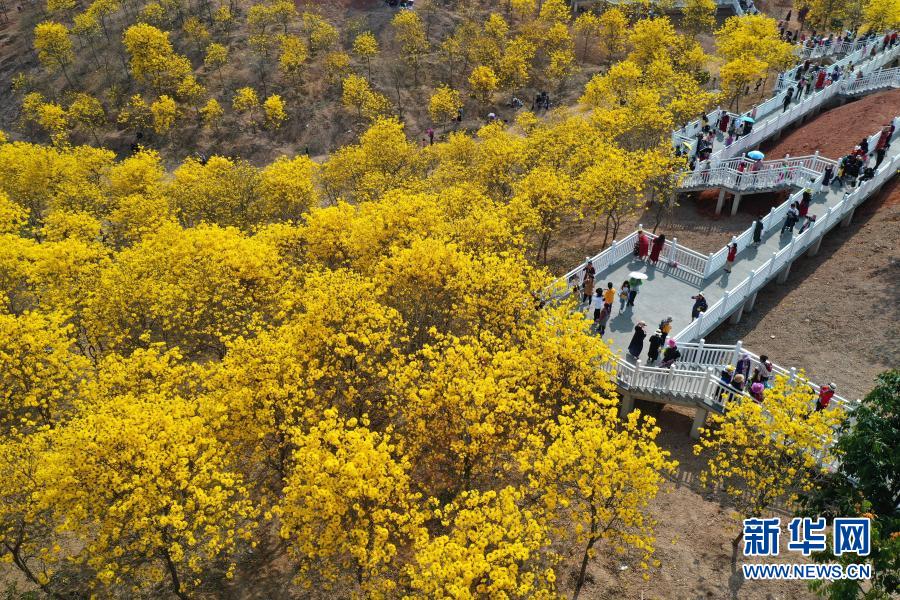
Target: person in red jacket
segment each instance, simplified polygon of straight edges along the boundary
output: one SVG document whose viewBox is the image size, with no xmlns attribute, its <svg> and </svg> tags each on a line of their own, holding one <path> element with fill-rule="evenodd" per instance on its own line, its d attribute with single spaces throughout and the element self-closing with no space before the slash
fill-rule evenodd
<svg viewBox="0 0 900 600">
<path fill-rule="evenodd" d="M 829 385 L 823 385 L 820 389 L 819 396 L 816 403 L 816 412 L 826 409 L 835 393 L 835 383 L 830 383 Z"/>
<path fill-rule="evenodd" d="M 641 229 L 638 234 L 638 240 L 636 246 L 637 255 L 641 261 L 646 259 L 649 253 L 649 239 Z"/>
<path fill-rule="evenodd" d="M 734 238 L 733 238 L 731 243 L 728 246 L 728 251 L 726 259 L 726 264 L 724 270 L 725 272 L 730 273 L 733 265 L 735 261 L 738 250 L 738 246 Z"/>
</svg>

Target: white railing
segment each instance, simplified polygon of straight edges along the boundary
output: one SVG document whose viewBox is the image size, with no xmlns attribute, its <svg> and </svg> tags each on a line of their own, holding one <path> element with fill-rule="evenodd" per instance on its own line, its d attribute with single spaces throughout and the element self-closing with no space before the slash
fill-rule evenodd
<svg viewBox="0 0 900 600">
<path fill-rule="evenodd" d="M 666 239 L 661 251 L 659 260 L 662 265 L 676 264 L 677 268 L 695 276 L 702 276 L 704 271 L 707 258 L 701 254 L 678 244 L 676 238 Z M 632 256 L 638 239 L 638 230 L 619 241 L 614 240 L 610 246 L 590 259 L 590 263 L 595 267 L 595 286 L 603 278 L 605 274 L 623 260 Z M 571 270 L 552 284 L 550 290 L 550 297 L 557 298 L 565 298 L 576 288 L 581 290 L 585 270 L 588 260 Z M 657 236 L 649 232 L 644 232 L 651 246 Z"/>
<path fill-rule="evenodd" d="M 706 370 L 713 368 L 716 376 L 720 378 L 722 369 L 727 365 L 735 366 L 740 358 L 745 355 L 750 361 L 749 371 L 745 373 L 747 377 L 751 376 L 754 370 L 760 368 L 762 364 L 760 356 L 744 348 L 740 341 L 733 345 L 721 344 L 708 344 L 702 339 L 698 342 L 687 342 L 679 341 L 678 346 L 681 356 L 677 364 L 680 369 Z M 796 369 L 783 367 L 771 361 L 773 374 L 787 376 L 792 382 L 797 375 Z M 849 408 L 853 402 L 835 394 L 834 401 L 839 404 Z M 810 381 L 805 381 L 818 393 L 821 387 Z"/>
<path fill-rule="evenodd" d="M 617 356 L 613 361 L 604 362 L 601 366 L 601 370 L 615 376 L 616 383 L 619 387 L 632 391 L 640 391 L 668 396 L 677 396 L 723 408 L 729 399 L 741 396 L 748 390 L 749 380 L 745 385 L 745 389 L 741 392 L 722 382 L 721 375 L 725 364 L 710 364 L 692 368 L 679 363 L 669 367 L 646 366 L 639 360 L 632 362 Z M 793 383 L 799 377 L 795 369 L 788 370 L 773 364 L 773 375 L 784 375 Z M 849 410 L 855 403 L 836 395 L 832 399 L 832 404 Z M 760 367 L 759 356 L 741 349 L 751 360 L 751 374 L 755 368 Z M 803 377 L 802 382 L 809 386 L 817 395 L 822 387 Z M 734 347 L 725 347 L 728 354 L 734 352 Z"/>
<path fill-rule="evenodd" d="M 703 166 L 686 177 L 679 186 L 679 190 L 688 190 L 702 188 L 724 188 L 737 191 L 773 189 L 783 187 L 808 185 L 821 175 L 822 171 L 816 170 L 801 166 L 794 166 L 778 163 L 765 165 L 758 169 L 753 168 L 741 170 L 727 166 L 721 166 L 710 169 Z"/>
<path fill-rule="evenodd" d="M 842 69 L 852 63 L 856 65 L 867 58 L 873 47 L 882 42 L 883 37 L 836 42 L 827 45 L 819 44 L 813 46 L 802 44 L 797 45 L 796 54 L 802 60 L 846 53 L 846 56 L 828 68 L 833 69 L 835 65 Z M 771 98 L 743 114 L 750 116 L 764 116 L 783 106 L 784 91 L 787 87 L 796 83 L 796 72 L 803 67 L 803 63 L 799 63 L 789 70 L 779 75 L 776 86 L 776 94 Z M 679 147 L 685 142 L 692 143 L 702 128 L 702 120 L 698 118 L 673 133 L 673 144 Z M 715 127 L 723 111 L 720 106 L 706 115 L 711 127 Z M 731 119 L 740 119 L 741 115 L 727 111 Z M 887 64 L 885 60 L 877 66 Z M 883 50 L 880 54 L 887 54 Z"/>
<path fill-rule="evenodd" d="M 675 336 L 678 340 L 689 341 L 703 337 L 743 304 L 749 296 L 756 292 L 810 246 L 894 175 L 900 165 L 900 153 L 884 161 L 871 180 L 864 182 L 851 192 L 847 193 L 838 203 L 832 206 L 805 231 L 793 237 L 789 244 L 777 252 L 767 261 L 751 271 L 750 275 L 732 289 L 726 291 L 723 297 Z M 799 192 L 771 211 L 763 220 L 764 228 L 767 232 L 780 224 L 792 202 L 798 201 Z M 724 248 L 707 260 L 708 275 L 725 262 L 721 258 Z M 752 226 L 739 237 L 739 249 L 752 233 Z M 869 138 L 870 147 L 874 147 L 878 137 L 877 133 Z"/>
<path fill-rule="evenodd" d="M 711 158 L 721 160 L 741 154 L 748 149 L 757 146 L 763 141 L 789 124 L 817 109 L 839 94 L 846 94 L 849 86 L 856 84 L 855 93 L 890 86 L 891 82 L 884 82 L 877 85 L 870 82 L 879 81 L 878 76 L 871 80 L 866 78 L 886 64 L 900 56 L 900 44 L 886 50 L 880 50 L 881 42 L 868 41 L 857 50 L 834 64 L 841 68 L 850 64 L 862 60 L 855 72 L 863 75 L 863 83 L 852 74 L 845 78 L 803 97 L 801 101 L 790 105 L 785 112 L 783 108 L 786 91 L 780 92 L 742 115 L 730 118 L 753 117 L 756 122 L 750 133 L 734 140 L 731 145 L 726 146 L 713 153 Z M 872 48 L 879 50 L 875 56 L 870 56 Z M 692 151 L 697 140 L 690 140 Z"/>
<path fill-rule="evenodd" d="M 875 89 L 879 89 L 887 87 L 896 87 L 900 86 L 900 68 L 894 68 L 890 69 L 884 69 L 870 74 L 861 78 L 855 79 L 845 83 L 845 89 L 844 93 L 849 95 L 866 92 Z"/>
</svg>

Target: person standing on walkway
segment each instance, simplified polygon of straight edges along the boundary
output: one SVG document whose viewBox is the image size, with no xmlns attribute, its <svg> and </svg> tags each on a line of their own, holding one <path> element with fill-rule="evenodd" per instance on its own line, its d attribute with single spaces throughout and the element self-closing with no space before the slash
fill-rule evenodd
<svg viewBox="0 0 900 600">
<path fill-rule="evenodd" d="M 673 318 L 672 316 L 668 316 L 659 323 L 659 329 L 662 334 L 663 342 L 667 338 L 671 331 L 672 327 Z"/>
<path fill-rule="evenodd" d="M 624 311 L 627 303 L 630 297 L 630 285 L 628 281 L 624 281 L 621 287 L 621 290 L 619 294 L 620 304 L 620 312 Z"/>
<path fill-rule="evenodd" d="M 636 296 L 638 295 L 638 289 L 641 284 L 641 280 L 636 278 L 630 278 L 628 282 L 630 288 L 628 301 L 627 305 L 631 307 L 635 305 Z"/>
<path fill-rule="evenodd" d="M 664 234 L 661 234 L 655 238 L 652 245 L 649 258 L 651 263 L 655 265 L 659 260 L 660 255 L 663 248 L 665 244 L 666 239 Z"/>
<path fill-rule="evenodd" d="M 749 377 L 752 364 L 752 362 L 748 354 L 742 353 L 738 361 L 736 362 L 735 369 L 736 374 L 741 374 L 745 378 Z"/>
<path fill-rule="evenodd" d="M 636 243 L 634 252 L 637 257 L 642 261 L 646 259 L 648 255 L 649 251 L 649 240 L 643 230 L 639 230 L 638 235 L 638 239 Z"/>
<path fill-rule="evenodd" d="M 729 364 L 721 371 L 720 376 L 720 380 L 723 386 L 730 386 L 732 382 L 735 372 L 735 367 Z"/>
<path fill-rule="evenodd" d="M 754 223 L 753 238 L 753 243 L 756 247 L 761 243 L 761 239 L 764 227 L 763 220 L 763 216 L 760 214 Z"/>
<path fill-rule="evenodd" d="M 783 112 L 787 111 L 792 101 L 794 92 L 794 89 L 791 85 L 786 92 L 783 102 Z"/>
<path fill-rule="evenodd" d="M 827 72 L 825 68 L 821 68 L 818 73 L 816 77 L 815 88 L 816 90 L 820 90 L 824 88 L 825 84 L 825 80 Z"/>
<path fill-rule="evenodd" d="M 666 341 L 666 348 L 663 354 L 663 359 L 659 367 L 668 368 L 674 364 L 681 356 L 681 354 L 677 347 L 677 341 L 671 338 Z"/>
<path fill-rule="evenodd" d="M 613 286 L 613 282 L 607 282 L 607 289 L 603 291 L 604 303 L 610 313 L 616 296 L 616 290 Z"/>
<path fill-rule="evenodd" d="M 646 336 L 644 329 L 647 323 L 640 321 L 635 325 L 633 337 L 628 347 L 628 351 L 630 355 L 635 361 L 639 359 L 643 349 L 643 343 Z"/>
<path fill-rule="evenodd" d="M 728 249 L 724 271 L 730 274 L 735 261 L 738 250 L 738 245 L 736 241 L 736 238 L 732 238 L 732 242 L 728 245 Z"/>
<path fill-rule="evenodd" d="M 828 406 L 835 393 L 835 384 L 831 383 L 827 385 L 823 385 L 820 389 L 819 395 L 817 399 L 815 411 L 818 412 L 827 409 Z"/>
<path fill-rule="evenodd" d="M 691 315 L 691 319 L 692 321 L 698 318 L 699 314 L 704 312 L 708 309 L 708 305 L 706 299 L 702 293 L 698 293 L 697 295 L 690 297 L 695 301 L 692 308 Z"/>
<path fill-rule="evenodd" d="M 760 403 L 764 401 L 764 385 L 758 382 L 752 384 L 750 388 L 750 396 L 756 401 Z"/>
<path fill-rule="evenodd" d="M 582 302 L 586 304 L 590 302 L 594 292 L 594 285 L 595 269 L 589 257 L 586 257 L 586 264 L 584 271 L 582 285 Z"/>
<path fill-rule="evenodd" d="M 652 365 L 659 359 L 659 351 L 664 342 L 665 337 L 662 333 L 660 329 L 656 329 L 654 335 L 649 338 L 648 357 L 647 365 Z"/>
<path fill-rule="evenodd" d="M 834 169 L 833 165 L 829 165 L 825 167 L 823 175 L 823 179 L 822 183 L 823 187 L 829 187 L 833 179 Z"/>
<path fill-rule="evenodd" d="M 807 217 L 809 208 L 811 204 L 812 198 L 812 189 L 806 188 L 803 192 L 800 202 L 798 206 L 798 219 L 804 219 Z"/>
<path fill-rule="evenodd" d="M 593 326 L 602 336 L 605 332 L 605 327 L 609 317 L 610 310 L 605 303 L 602 290 L 598 288 L 592 302 L 593 316 L 594 321 Z"/>
<path fill-rule="evenodd" d="M 783 233 L 787 230 L 793 233 L 794 226 L 795 226 L 799 218 L 799 210 L 795 201 L 788 210 L 787 213 L 785 222 L 780 232 Z"/>
<path fill-rule="evenodd" d="M 877 169 L 883 161 L 886 153 L 887 146 L 883 146 L 880 148 L 876 149 L 875 154 L 876 159 L 875 164 L 875 169 Z"/>
</svg>

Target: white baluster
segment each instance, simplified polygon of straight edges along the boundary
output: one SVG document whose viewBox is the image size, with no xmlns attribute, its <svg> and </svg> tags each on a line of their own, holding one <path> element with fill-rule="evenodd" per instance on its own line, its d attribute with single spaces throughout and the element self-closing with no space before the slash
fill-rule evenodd
<svg viewBox="0 0 900 600">
<path fill-rule="evenodd" d="M 742 341 L 739 340 L 735 345 L 733 350 L 730 364 L 736 365 L 739 355 L 742 349 Z"/>
</svg>

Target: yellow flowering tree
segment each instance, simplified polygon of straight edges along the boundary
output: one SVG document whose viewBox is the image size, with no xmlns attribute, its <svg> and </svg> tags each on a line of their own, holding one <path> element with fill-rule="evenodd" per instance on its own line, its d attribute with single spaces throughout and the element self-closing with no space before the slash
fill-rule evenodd
<svg viewBox="0 0 900 600">
<path fill-rule="evenodd" d="M 437 123 L 446 123 L 456 118 L 463 105 L 459 92 L 443 84 L 435 90 L 430 97 L 428 109 L 432 120 Z"/>
<path fill-rule="evenodd" d="M 365 596 L 395 594 L 400 552 L 412 545 L 424 533 L 423 524 L 425 515 L 419 507 L 419 495 L 413 492 L 406 460 L 400 455 L 389 433 L 378 433 L 367 429 L 367 419 L 342 419 L 336 409 L 326 409 L 320 420 L 307 430 L 298 428 L 291 433 L 295 447 L 291 468 L 277 512 L 281 522 L 280 532 L 298 565 L 301 576 L 309 577 L 312 572 L 330 585 L 338 584 Z"/>
<path fill-rule="evenodd" d="M 43 427 L 51 427 L 60 421 L 69 408 L 73 393 L 88 366 L 87 359 L 74 352 L 73 326 L 65 323 L 65 316 L 58 313 L 27 312 L 18 316 L 0 312 L 0 416 L 0 431 L 5 433 L 10 431 L 27 432 Z"/>
<path fill-rule="evenodd" d="M 370 32 L 363 32 L 354 39 L 353 46 L 353 50 L 354 54 L 365 61 L 367 69 L 368 79 L 371 80 L 371 61 L 379 52 L 379 47 L 376 37 Z"/>
<path fill-rule="evenodd" d="M 274 131 L 280 128 L 287 116 L 284 107 L 284 102 L 280 95 L 274 94 L 266 98 L 263 104 L 263 109 L 265 117 L 265 124 L 267 128 Z"/>
<path fill-rule="evenodd" d="M 253 339 L 238 339 L 232 342 L 221 366 L 211 377 L 209 403 L 211 417 L 223 439 L 266 469 L 273 481 L 282 484 L 288 470 L 293 443 L 289 433 L 292 428 L 315 422 L 326 408 L 337 407 L 342 416 L 359 418 L 364 414 L 382 415 L 389 373 L 402 363 L 398 347 L 403 343 L 402 324 L 397 312 L 373 301 L 357 304 L 346 302 L 347 297 L 374 297 L 374 285 L 358 276 L 338 271 L 330 274 L 305 279 L 303 292 L 294 300 L 302 309 L 279 328 L 261 333 Z"/>
<path fill-rule="evenodd" d="M 37 470 L 36 478 L 41 484 L 39 508 L 54 511 L 61 523 L 57 530 L 81 540 L 81 550 L 70 559 L 88 566 L 96 575 L 95 584 L 101 588 L 161 584 L 180 598 L 188 598 L 188 591 L 203 579 L 212 564 L 228 560 L 242 540 L 249 540 L 254 510 L 239 475 L 229 466 L 229 459 L 199 415 L 193 402 L 175 395 L 152 391 L 148 393 L 84 399 L 90 408 L 50 435 L 49 448 Z"/>
<path fill-rule="evenodd" d="M 123 42 L 130 58 L 130 68 L 135 79 L 148 85 L 159 95 L 174 89 L 181 80 L 192 71 L 190 61 L 185 57 L 176 53 L 172 46 L 167 33 L 145 23 L 130 26 L 124 33 Z"/>
<path fill-rule="evenodd" d="M 553 567 L 558 558 L 551 552 L 549 532 L 538 511 L 528 507 L 521 491 L 509 486 L 498 490 L 465 492 L 438 513 L 446 531 L 420 544 L 416 549 L 409 582 L 415 594 L 431 598 L 469 598 L 496 597 L 549 599 L 557 597 Z"/>
<path fill-rule="evenodd" d="M 587 405 L 568 415 L 560 416 L 557 423 L 549 425 L 551 442 L 546 449 L 539 446 L 533 455 L 525 452 L 523 469 L 530 473 L 529 480 L 533 491 L 540 499 L 550 519 L 574 522 L 574 542 L 581 545 L 581 562 L 572 598 L 579 598 L 589 560 L 596 555 L 595 545 L 601 541 L 610 544 L 615 551 L 623 554 L 628 546 L 642 554 L 641 567 L 647 570 L 654 548 L 653 521 L 645 513 L 647 505 L 658 493 L 664 474 L 673 472 L 678 463 L 669 459 L 669 453 L 660 449 L 654 441 L 660 430 L 653 419 L 633 410 L 619 426 L 616 410 Z"/>
<path fill-rule="evenodd" d="M 314 177 L 318 170 L 318 165 L 305 155 L 292 158 L 280 157 L 260 171 L 259 199 L 255 204 L 255 220 L 259 222 L 267 222 L 275 220 L 290 220 L 299 221 L 302 215 L 320 202 L 320 193 Z"/>
<path fill-rule="evenodd" d="M 483 104 L 488 104 L 494 91 L 498 88 L 499 82 L 498 78 L 494 71 L 491 67 L 484 65 L 479 65 L 473 69 L 469 77 L 469 83 L 473 91 Z"/>
<path fill-rule="evenodd" d="M 67 82 L 72 85 L 67 68 L 74 60 L 75 56 L 73 50 L 68 30 L 64 24 L 48 21 L 36 25 L 34 32 L 34 47 L 43 66 L 49 71 L 61 70 Z"/>
<path fill-rule="evenodd" d="M 838 408 L 818 412 L 814 411 L 816 395 L 804 381 L 801 374 L 794 382 L 783 376 L 777 376 L 773 387 L 765 390 L 763 402 L 759 403 L 746 396 L 741 396 L 727 404 L 727 413 L 713 415 L 708 426 L 702 430 L 702 438 L 694 448 L 695 454 L 708 458 L 708 462 L 699 479 L 702 483 L 711 487 L 722 488 L 731 498 L 739 515 L 745 518 L 760 518 L 775 504 L 791 508 L 800 495 L 810 490 L 817 475 L 825 469 L 833 459 L 831 447 L 835 439 L 835 431 L 845 414 Z M 735 553 L 743 535 L 742 530 L 734 541 Z"/>
<path fill-rule="evenodd" d="M 561 223 L 563 218 L 575 212 L 571 178 L 565 173 L 555 169 L 541 166 L 534 169 L 522 178 L 515 188 L 514 202 L 520 202 L 534 210 L 538 218 L 534 228 L 534 234 L 537 239 L 537 256 L 545 263 L 547 259 L 547 252 L 553 235 Z"/>
<path fill-rule="evenodd" d="M 161 135 L 168 133 L 174 125 L 177 114 L 177 106 L 174 100 L 169 96 L 163 95 L 150 105 L 150 111 L 152 115 L 154 131 Z"/>
<path fill-rule="evenodd" d="M 280 40 L 279 69 L 286 76 L 295 84 L 299 83 L 303 71 L 309 58 L 309 50 L 305 41 L 301 37 L 288 35 L 283 35 Z"/>
<path fill-rule="evenodd" d="M 218 131 L 218 125 L 224 113 L 224 111 L 219 101 L 214 98 L 210 98 L 204 106 L 200 110 L 200 114 L 204 124 Z"/>
</svg>

